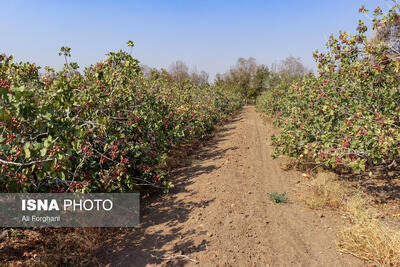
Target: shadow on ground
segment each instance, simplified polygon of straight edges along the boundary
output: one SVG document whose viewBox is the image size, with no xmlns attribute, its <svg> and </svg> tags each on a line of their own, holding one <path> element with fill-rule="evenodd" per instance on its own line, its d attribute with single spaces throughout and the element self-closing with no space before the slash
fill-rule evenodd
<svg viewBox="0 0 400 267">
<path fill-rule="evenodd" d="M 235 128 L 232 126 L 233 122 L 241 120 L 241 117 L 235 117 L 223 127 L 217 131 L 214 137 L 209 140 L 197 151 L 193 151 L 189 161 L 189 165 L 180 168 L 174 171 L 172 175 L 172 180 L 174 187 L 169 194 L 163 195 L 153 195 L 141 200 L 141 222 L 140 226 L 134 229 L 126 230 L 119 230 L 115 231 L 115 236 L 111 237 L 102 247 L 98 252 L 99 258 L 102 265 L 119 266 L 144 266 L 148 264 L 159 264 L 164 263 L 172 266 L 182 266 L 189 262 L 187 259 L 176 259 L 173 261 L 159 259 L 173 255 L 188 254 L 206 249 L 208 243 L 204 240 L 196 244 L 191 241 L 190 236 L 202 234 L 194 229 L 182 232 L 182 229 L 178 225 L 186 221 L 190 218 L 192 209 L 196 207 L 206 207 L 216 199 L 204 199 L 196 202 L 188 200 L 198 193 L 189 187 L 198 176 L 215 171 L 218 167 L 214 165 L 212 160 L 221 157 L 230 150 L 236 150 L 236 147 L 222 150 L 218 148 L 218 144 L 230 136 Z M 173 241 L 177 244 L 172 250 L 166 251 L 160 248 Z M 163 226 L 161 231 L 149 233 L 146 229 L 156 225 Z M 178 193 L 185 193 L 185 199 L 176 197 Z"/>
<path fill-rule="evenodd" d="M 360 188 L 371 196 L 375 203 L 380 204 L 389 204 L 400 212 L 400 168 L 396 167 L 395 169 L 377 172 L 374 172 L 372 176 L 364 173 L 362 174 L 347 173 L 347 174 L 340 176 L 345 180 L 352 182 L 356 186 L 360 186 Z"/>
</svg>

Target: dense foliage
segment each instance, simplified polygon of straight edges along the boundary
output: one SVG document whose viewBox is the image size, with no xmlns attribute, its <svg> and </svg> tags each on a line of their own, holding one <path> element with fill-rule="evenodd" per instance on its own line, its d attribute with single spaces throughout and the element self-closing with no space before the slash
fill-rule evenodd
<svg viewBox="0 0 400 267">
<path fill-rule="evenodd" d="M 327 43 L 327 53 L 314 52 L 314 56 L 318 64 L 318 75 L 308 74 L 299 82 L 289 83 L 283 81 L 263 94 L 257 101 L 259 110 L 276 118 L 276 124 L 282 129 L 279 135 L 273 137 L 273 143 L 276 147 L 274 155 L 286 154 L 295 158 L 302 163 L 314 163 L 332 168 L 340 166 L 351 168 L 356 172 L 370 171 L 380 165 L 386 168 L 400 163 L 400 82 L 399 78 L 400 56 L 398 49 L 398 30 L 400 23 L 400 8 L 397 3 L 385 15 L 380 8 L 374 9 L 372 29 L 380 36 L 388 36 L 392 38 L 366 38 L 368 28 L 363 21 L 359 21 L 356 34 L 352 35 L 342 31 L 337 38 L 332 35 Z M 359 12 L 369 13 L 364 6 Z"/>
<path fill-rule="evenodd" d="M 226 88 L 231 91 L 238 92 L 244 99 L 252 101 L 253 100 L 270 86 L 272 74 L 268 68 L 264 65 L 258 65 L 255 59 L 251 57 L 247 59 L 241 58 L 238 59 L 237 64 L 233 67 L 226 73 L 222 75 L 217 73 L 215 84 L 222 87 Z"/>
<path fill-rule="evenodd" d="M 85 69 L 83 73 L 77 71 L 78 67 L 76 63 L 67 63 L 70 52 L 69 47 L 62 47 L 60 54 L 65 56 L 65 67 L 59 73 L 47 67 L 45 72 L 42 76 L 37 65 L 28 63 L 14 63 L 11 56 L 0 55 L 0 191 L 13 192 L 128 192 L 137 190 L 139 185 L 150 185 L 167 189 L 171 186 L 167 173 L 162 169 L 166 157 L 172 146 L 203 137 L 212 131 L 215 125 L 241 106 L 241 98 L 235 93 L 208 85 L 199 86 L 187 81 L 177 82 L 166 75 L 144 77 L 138 61 L 129 54 L 122 51 L 109 53 L 107 59 Z"/>
</svg>

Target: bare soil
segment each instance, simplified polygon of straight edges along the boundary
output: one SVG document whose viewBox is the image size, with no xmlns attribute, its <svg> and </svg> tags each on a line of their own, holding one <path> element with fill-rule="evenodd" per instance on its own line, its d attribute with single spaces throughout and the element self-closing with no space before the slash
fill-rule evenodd
<svg viewBox="0 0 400 267">
<path fill-rule="evenodd" d="M 270 157 L 272 149 L 269 142 L 273 129 L 272 124 L 265 124 L 252 106 L 248 106 L 235 118 L 217 131 L 215 137 L 201 148 L 193 157 L 190 165 L 177 169 L 173 176 L 175 187 L 168 195 L 151 197 L 142 201 L 141 224 L 135 231 L 115 236 L 105 244 L 100 256 L 103 264 L 113 266 L 300 266 L 366 266 L 363 262 L 352 256 L 338 253 L 335 242 L 336 234 L 343 223 L 338 213 L 326 211 L 310 211 L 296 196 L 299 182 L 303 179 L 300 172 L 285 171 L 279 167 L 283 163 Z M 269 192 L 287 192 L 289 202 L 277 204 L 268 199 Z M 172 258 L 179 255 L 185 255 L 190 258 L 178 257 Z M 197 260 L 197 264 L 189 259 Z"/>
</svg>

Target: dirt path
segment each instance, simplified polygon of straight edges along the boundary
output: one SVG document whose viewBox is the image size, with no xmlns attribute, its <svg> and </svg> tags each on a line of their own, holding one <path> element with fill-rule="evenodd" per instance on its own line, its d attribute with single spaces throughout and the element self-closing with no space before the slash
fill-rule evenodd
<svg viewBox="0 0 400 267">
<path fill-rule="evenodd" d="M 271 159 L 270 154 L 272 149 L 266 140 L 271 134 L 272 125 L 265 125 L 253 107 L 245 107 L 243 111 L 231 122 L 218 131 L 214 139 L 200 150 L 192 164 L 177 171 L 174 177 L 175 187 L 171 194 L 153 199 L 143 205 L 141 227 L 134 233 L 113 240 L 103 258 L 104 262 L 114 266 L 149 266 L 162 264 L 168 266 L 191 266 L 195 264 L 187 259 L 160 260 L 155 257 L 166 257 L 183 254 L 200 262 L 197 266 L 363 266 L 362 262 L 348 255 L 343 255 L 336 251 L 335 236 L 341 220 L 336 215 L 328 213 L 321 217 L 319 212 L 311 211 L 295 198 L 293 189 L 301 178 L 300 174 L 294 171 L 286 172 L 279 167 L 279 161 Z M 286 192 L 289 198 L 289 204 L 274 204 L 268 199 L 267 192 Z"/>
</svg>

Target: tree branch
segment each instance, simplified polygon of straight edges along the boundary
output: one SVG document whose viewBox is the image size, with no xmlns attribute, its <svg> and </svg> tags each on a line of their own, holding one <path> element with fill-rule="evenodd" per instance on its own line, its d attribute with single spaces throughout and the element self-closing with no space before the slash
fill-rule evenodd
<svg viewBox="0 0 400 267">
<path fill-rule="evenodd" d="M 45 162 L 51 161 L 54 159 L 49 159 L 33 161 L 25 163 L 23 163 L 7 161 L 0 159 L 0 163 L 8 165 L 22 166 L 20 167 L 35 165 L 35 164 Z"/>
</svg>

